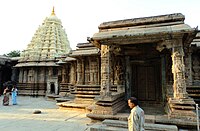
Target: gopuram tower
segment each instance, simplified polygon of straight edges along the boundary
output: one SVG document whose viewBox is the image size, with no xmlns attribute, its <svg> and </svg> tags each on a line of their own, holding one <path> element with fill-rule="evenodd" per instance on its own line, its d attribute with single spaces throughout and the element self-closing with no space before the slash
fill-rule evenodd
<svg viewBox="0 0 200 131">
<path fill-rule="evenodd" d="M 31 41 L 28 45 L 27 47 L 21 54 L 19 62 L 16 66 L 19 70 L 19 78 L 18 82 L 19 94 L 24 95 L 39 95 L 54 94 L 58 94 L 58 71 L 59 65 L 56 64 L 57 60 L 56 61 L 56 57 L 59 57 L 69 53 L 71 49 L 67 36 L 63 27 L 60 18 L 59 20 L 55 14 L 54 9 L 54 7 L 51 14 L 51 15 L 45 19 L 41 26 L 37 29 Z"/>
</svg>

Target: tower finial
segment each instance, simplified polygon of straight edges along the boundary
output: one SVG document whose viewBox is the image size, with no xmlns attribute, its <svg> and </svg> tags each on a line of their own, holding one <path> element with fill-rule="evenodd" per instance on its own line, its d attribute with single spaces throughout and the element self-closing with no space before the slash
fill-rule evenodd
<svg viewBox="0 0 200 131">
<path fill-rule="evenodd" d="M 55 15 L 54 7 L 53 5 L 53 9 L 51 15 Z"/>
</svg>

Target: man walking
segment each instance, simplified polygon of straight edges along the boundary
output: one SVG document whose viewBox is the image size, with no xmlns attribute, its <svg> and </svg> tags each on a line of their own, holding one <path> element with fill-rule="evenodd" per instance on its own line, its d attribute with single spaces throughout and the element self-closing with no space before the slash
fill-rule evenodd
<svg viewBox="0 0 200 131">
<path fill-rule="evenodd" d="M 144 115 L 144 111 L 139 107 L 137 98 L 133 97 L 130 97 L 128 100 L 128 105 L 131 109 L 131 112 L 129 117 L 128 118 L 128 130 L 131 131 L 144 131 L 144 124 L 145 120 Z"/>
</svg>

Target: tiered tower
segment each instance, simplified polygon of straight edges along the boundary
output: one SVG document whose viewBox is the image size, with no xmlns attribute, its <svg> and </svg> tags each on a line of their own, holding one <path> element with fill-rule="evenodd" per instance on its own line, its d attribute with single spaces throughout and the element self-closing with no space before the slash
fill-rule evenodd
<svg viewBox="0 0 200 131">
<path fill-rule="evenodd" d="M 18 85 L 19 89 L 19 93 L 23 94 L 32 95 L 40 95 L 38 94 L 44 95 L 47 93 L 53 93 L 57 94 L 58 90 L 58 65 L 55 63 L 57 62 L 56 57 L 59 57 L 69 53 L 71 50 L 71 48 L 68 40 L 67 35 L 64 30 L 60 19 L 59 20 L 55 14 L 54 9 L 54 7 L 51 14 L 51 15 L 45 19 L 41 26 L 37 29 L 31 41 L 28 45 L 26 49 L 21 53 L 21 57 L 18 64 L 14 67 L 19 67 L 19 83 Z"/>
<path fill-rule="evenodd" d="M 54 7 L 51 14 L 51 15 L 45 19 L 41 26 L 39 26 L 39 27 L 32 38 L 32 39 L 26 50 L 25 49 L 21 55 L 21 61 L 43 61 L 48 59 L 49 60 L 53 59 L 57 56 L 61 56 L 61 55 L 69 53 L 71 49 L 67 36 L 63 27 L 60 18 L 59 20 L 55 14 L 54 9 Z"/>
</svg>

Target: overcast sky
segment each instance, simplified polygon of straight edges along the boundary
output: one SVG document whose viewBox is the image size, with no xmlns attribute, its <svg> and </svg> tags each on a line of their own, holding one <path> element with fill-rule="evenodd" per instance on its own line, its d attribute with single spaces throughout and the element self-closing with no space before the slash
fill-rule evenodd
<svg viewBox="0 0 200 131">
<path fill-rule="evenodd" d="M 58 18 L 61 19 L 63 27 L 64 27 L 69 39 L 72 49 L 76 49 L 77 43 L 87 42 L 87 37 L 91 37 L 94 33 L 98 32 L 98 26 L 103 22 L 117 20 L 151 16 L 168 14 L 175 13 L 182 13 L 185 17 L 185 23 L 193 27 L 200 26 L 200 0 L 0 0 L 0 12 L 1 16 L 0 23 L 0 54 L 6 54 L 14 50 L 19 50 L 21 51 L 27 48 L 27 46 L 30 42 L 35 32 L 42 23 L 46 17 L 50 16 L 53 6 L 55 7 L 55 13 Z"/>
</svg>

